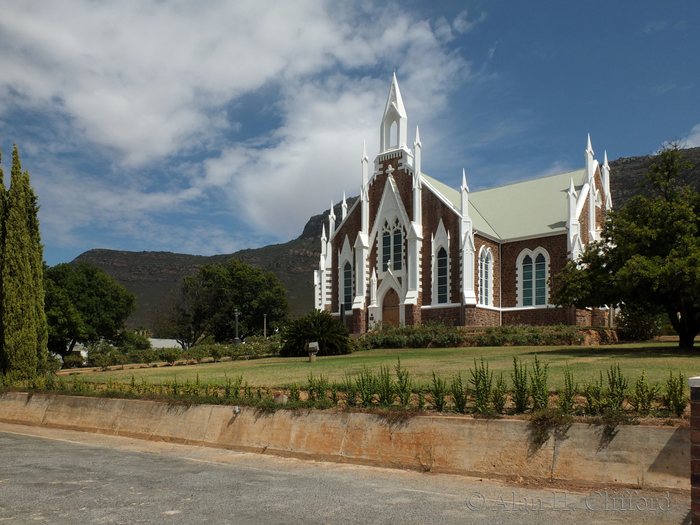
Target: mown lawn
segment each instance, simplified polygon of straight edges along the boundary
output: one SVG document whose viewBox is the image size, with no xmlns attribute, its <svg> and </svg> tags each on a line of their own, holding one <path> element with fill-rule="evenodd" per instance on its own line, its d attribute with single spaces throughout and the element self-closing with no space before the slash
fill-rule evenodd
<svg viewBox="0 0 700 525">
<path fill-rule="evenodd" d="M 416 382 L 428 386 L 432 379 L 432 371 L 448 381 L 460 371 L 465 383 L 471 376 L 469 369 L 474 367 L 474 358 L 478 361 L 483 357 L 495 375 L 502 371 L 511 390 L 513 384 L 510 375 L 513 368 L 513 355 L 526 364 L 530 370 L 536 354 L 541 362 L 548 364 L 548 384 L 550 389 L 564 387 L 563 368 L 568 364 L 580 389 L 584 382 L 598 377 L 601 371 L 607 384 L 606 373 L 614 363 L 619 363 L 622 373 L 628 378 L 630 390 L 634 387 L 634 382 L 644 369 L 649 381 L 665 384 L 670 372 L 676 374 L 680 371 L 687 378 L 700 374 L 700 348 L 694 351 L 680 351 L 675 343 L 648 343 L 644 344 L 623 344 L 607 346 L 493 347 L 425 349 L 375 350 L 364 351 L 344 356 L 319 357 L 315 363 L 309 363 L 307 358 L 269 358 L 245 361 L 229 361 L 182 366 L 164 366 L 100 372 L 83 372 L 87 381 L 105 382 L 109 379 L 125 382 L 133 377 L 139 382 L 143 379 L 151 383 L 159 383 L 176 377 L 178 382 L 195 381 L 223 383 L 227 377 L 232 378 L 240 375 L 253 386 L 288 387 L 296 382 L 304 388 L 309 373 L 327 376 L 330 381 L 342 381 L 347 373 L 352 374 L 367 366 L 376 372 L 384 365 L 393 371 L 399 357 L 403 368 L 408 369 Z"/>
</svg>

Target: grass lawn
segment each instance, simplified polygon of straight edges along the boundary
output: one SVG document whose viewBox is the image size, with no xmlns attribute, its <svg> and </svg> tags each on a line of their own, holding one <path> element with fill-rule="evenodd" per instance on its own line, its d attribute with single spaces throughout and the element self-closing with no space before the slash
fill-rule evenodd
<svg viewBox="0 0 700 525">
<path fill-rule="evenodd" d="M 201 382 L 223 383 L 226 376 L 233 378 L 240 375 L 253 386 L 289 387 L 294 381 L 304 388 L 309 373 L 326 375 L 331 381 L 342 381 L 346 373 L 354 373 L 367 366 L 377 372 L 381 366 L 387 366 L 393 371 L 399 357 L 403 367 L 409 370 L 415 381 L 427 386 L 431 381 L 433 372 L 448 381 L 460 371 L 465 384 L 471 376 L 469 369 L 474 367 L 474 359 L 484 358 L 496 376 L 502 370 L 510 390 L 513 384 L 510 375 L 513 368 L 513 355 L 527 364 L 530 370 L 536 354 L 542 363 L 548 363 L 548 385 L 550 389 L 564 387 L 563 369 L 568 362 L 580 390 L 584 382 L 599 377 L 600 370 L 607 385 L 606 373 L 614 363 L 619 363 L 623 374 L 629 381 L 629 389 L 633 388 L 636 379 L 644 369 L 649 381 L 664 384 L 671 370 L 676 374 L 680 371 L 687 378 L 700 374 L 700 349 L 693 351 L 680 351 L 675 343 L 648 343 L 644 344 L 625 344 L 605 346 L 491 347 L 431 349 L 369 350 L 343 356 L 319 357 L 315 363 L 309 363 L 307 358 L 271 358 L 243 361 L 229 361 L 182 366 L 167 366 L 98 372 L 84 372 L 87 381 L 105 382 L 109 379 L 125 382 L 130 381 L 133 374 L 138 382 L 144 379 L 154 384 L 177 377 L 178 382 L 193 381 L 199 376 Z"/>
</svg>

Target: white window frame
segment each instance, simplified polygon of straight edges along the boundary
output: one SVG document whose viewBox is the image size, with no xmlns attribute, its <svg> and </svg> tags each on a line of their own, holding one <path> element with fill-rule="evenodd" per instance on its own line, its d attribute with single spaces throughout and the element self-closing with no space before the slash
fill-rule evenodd
<svg viewBox="0 0 700 525">
<path fill-rule="evenodd" d="M 342 305 L 346 304 L 345 299 L 345 265 L 350 264 L 353 280 L 355 271 L 354 260 L 354 254 L 349 242 L 349 238 L 346 234 L 344 241 L 342 251 L 338 251 L 338 313 L 339 313 Z M 355 295 L 355 286 L 354 279 L 351 283 L 351 293 L 352 299 L 351 303 L 354 303 Z M 351 307 L 350 312 L 353 311 Z"/>
<path fill-rule="evenodd" d="M 479 251 L 478 261 L 479 259 L 478 292 L 478 304 L 482 306 L 493 306 L 493 289 L 494 267 L 494 257 L 491 248 L 486 246 L 482 246 Z M 485 273 L 484 271 L 484 265 L 487 260 L 489 264 Z M 486 280 L 486 286 L 484 286 L 484 277 Z"/>
<path fill-rule="evenodd" d="M 440 219 L 437 230 L 432 236 L 431 242 L 432 260 L 431 268 L 432 272 L 432 284 L 431 305 L 446 305 L 450 304 L 451 294 L 451 268 L 450 245 L 450 236 L 444 226 L 442 219 Z M 447 300 L 444 302 L 439 302 L 438 285 L 439 278 L 438 271 L 438 254 L 441 249 L 444 249 L 447 255 Z"/>
<path fill-rule="evenodd" d="M 395 274 L 405 272 L 404 249 L 404 243 L 406 239 L 406 233 L 402 223 L 398 217 L 394 216 L 391 220 L 385 220 L 379 236 L 381 273 L 383 274 L 390 270 Z M 384 241 L 385 237 L 385 233 L 389 233 L 389 257 L 388 261 L 391 265 L 386 265 L 384 252 L 385 246 Z M 396 239 L 396 233 L 398 230 L 402 236 L 397 250 Z M 397 259 L 397 252 L 398 250 L 398 262 Z"/>
<path fill-rule="evenodd" d="M 550 257 L 546 249 L 539 247 L 534 250 L 525 249 L 521 251 L 516 260 L 517 290 L 517 306 L 527 308 L 545 308 L 549 306 L 549 299 Z M 532 305 L 525 305 L 523 265 L 526 256 L 530 256 L 533 265 L 532 274 Z M 536 266 L 536 261 L 539 255 L 543 256 L 545 265 L 544 272 L 544 304 L 536 304 L 536 291 L 537 287 Z"/>
</svg>

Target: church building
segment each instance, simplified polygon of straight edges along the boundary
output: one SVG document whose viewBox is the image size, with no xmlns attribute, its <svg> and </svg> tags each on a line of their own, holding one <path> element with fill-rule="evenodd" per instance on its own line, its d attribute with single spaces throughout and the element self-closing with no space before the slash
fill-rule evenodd
<svg viewBox="0 0 700 525">
<path fill-rule="evenodd" d="M 550 305 L 550 293 L 556 276 L 570 260 L 578 258 L 588 243 L 598 240 L 605 212 L 611 209 L 610 173 L 606 155 L 602 165 L 595 160 L 589 136 L 585 155 L 585 167 L 578 170 L 482 190 L 470 192 L 464 171 L 460 188 L 455 189 L 422 172 L 422 148 L 418 128 L 412 150 L 408 146 L 406 113 L 395 74 L 380 126 L 379 149 L 371 174 L 365 147 L 361 161 L 361 193 L 350 210 L 343 197 L 341 216 L 337 218 L 331 205 L 327 231 L 324 225 L 319 267 L 314 276 L 315 307 L 344 317 L 351 333 L 364 333 L 378 323 L 416 325 L 426 321 L 443 321 L 457 326 L 542 325 L 567 324 L 608 326 L 608 310 L 580 310 Z"/>
</svg>

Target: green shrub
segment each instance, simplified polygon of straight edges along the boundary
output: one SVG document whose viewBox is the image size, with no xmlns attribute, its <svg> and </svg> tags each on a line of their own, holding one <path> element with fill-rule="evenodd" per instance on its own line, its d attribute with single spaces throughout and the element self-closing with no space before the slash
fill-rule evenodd
<svg viewBox="0 0 700 525">
<path fill-rule="evenodd" d="M 122 330 L 115 339 L 114 345 L 124 353 L 126 353 L 130 350 L 146 350 L 152 347 L 150 342 L 147 338 L 140 334 L 129 330 Z"/>
<path fill-rule="evenodd" d="M 644 307 L 630 304 L 625 304 L 621 308 L 616 318 L 617 332 L 620 339 L 628 341 L 647 341 L 652 339 L 661 333 L 664 325 L 668 323 L 668 315 L 659 313 Z"/>
<path fill-rule="evenodd" d="M 194 360 L 199 364 L 209 353 L 207 347 L 199 346 L 195 345 L 182 353 L 182 357 L 187 360 Z"/>
<path fill-rule="evenodd" d="M 63 357 L 63 362 L 64 368 L 69 369 L 75 368 L 82 367 L 84 363 L 84 358 L 80 355 L 75 355 L 71 354 Z M 95 366 L 102 366 L 98 364 L 95 364 Z"/>
<path fill-rule="evenodd" d="M 378 396 L 379 406 L 386 407 L 393 405 L 396 393 L 396 386 L 393 380 L 393 377 L 388 366 L 381 366 L 376 381 L 376 388 Z"/>
<path fill-rule="evenodd" d="M 444 412 L 446 405 L 446 397 L 448 392 L 447 385 L 445 380 L 436 376 L 435 372 L 433 370 L 432 377 L 432 401 L 434 409 L 439 412 Z"/>
<path fill-rule="evenodd" d="M 400 358 L 397 358 L 397 364 L 395 368 L 396 376 L 396 389 L 401 405 L 405 407 L 410 404 L 413 391 L 413 383 L 409 371 L 401 368 Z"/>
<path fill-rule="evenodd" d="M 452 331 L 439 334 L 435 339 L 434 345 L 439 348 L 450 348 L 457 347 L 461 346 L 464 342 L 464 338 L 457 332 Z"/>
<path fill-rule="evenodd" d="M 315 377 L 311 371 L 308 376 L 308 387 L 309 399 L 315 401 L 323 400 L 327 398 L 327 392 L 330 386 L 327 376 L 322 375 Z"/>
<path fill-rule="evenodd" d="M 587 415 L 599 415 L 603 412 L 607 405 L 604 394 L 602 372 L 601 370 L 599 380 L 594 379 L 590 382 L 584 382 L 583 394 L 586 399 L 585 411 Z"/>
<path fill-rule="evenodd" d="M 368 407 L 372 405 L 374 401 L 374 396 L 376 387 L 375 382 L 376 381 L 372 370 L 366 365 L 364 365 L 362 370 L 355 375 L 355 387 L 360 396 L 361 403 L 363 407 Z"/>
<path fill-rule="evenodd" d="M 493 373 L 489 373 L 488 364 L 482 357 L 479 366 L 474 358 L 474 369 L 470 369 L 471 377 L 469 381 L 472 386 L 471 391 L 473 395 L 475 406 L 475 411 L 480 414 L 487 414 L 489 407 L 489 400 L 491 395 L 492 385 Z"/>
<path fill-rule="evenodd" d="M 281 336 L 284 342 L 279 354 L 284 357 L 296 357 L 308 355 L 308 343 L 315 341 L 319 343 L 319 355 L 327 355 L 348 354 L 353 350 L 347 327 L 327 311 L 314 310 L 310 313 L 289 323 Z"/>
<path fill-rule="evenodd" d="M 627 391 L 628 383 L 627 378 L 623 376 L 618 362 L 610 366 L 610 370 L 607 372 L 608 384 L 608 388 L 605 393 L 607 407 L 613 410 L 620 411 L 622 410 Z"/>
<path fill-rule="evenodd" d="M 179 348 L 161 348 L 156 352 L 159 359 L 167 363 L 172 366 L 177 360 L 181 359 L 182 353 Z"/>
<path fill-rule="evenodd" d="M 342 388 L 345 394 L 345 403 L 347 408 L 355 407 L 357 404 L 357 396 L 358 390 L 352 374 L 348 372 L 346 372 L 344 381 L 342 385 Z"/>
<path fill-rule="evenodd" d="M 547 385 L 547 372 L 548 364 L 541 365 L 538 359 L 537 355 L 535 355 L 533 369 L 530 374 L 531 384 L 531 395 L 533 399 L 533 410 L 536 411 L 543 410 L 548 408 L 550 394 Z"/>
<path fill-rule="evenodd" d="M 641 416 L 648 416 L 651 412 L 655 398 L 660 394 L 660 386 L 656 383 L 650 385 L 645 375 L 645 371 L 642 369 L 642 374 L 636 381 L 634 390 L 630 396 L 630 403 L 632 406 L 634 411 Z"/>
<path fill-rule="evenodd" d="M 463 384 L 460 371 L 457 375 L 453 378 L 450 389 L 452 399 L 455 409 L 458 413 L 465 413 L 466 411 L 468 396 L 468 392 Z"/>
<path fill-rule="evenodd" d="M 407 336 L 406 341 L 406 348 L 424 348 L 428 347 L 434 338 L 434 334 L 427 332 L 429 333 L 415 333 Z"/>
<path fill-rule="evenodd" d="M 677 377 L 674 376 L 672 370 L 666 384 L 666 391 L 662 397 L 662 406 L 672 413 L 680 417 L 684 412 L 688 402 L 688 398 L 685 395 L 685 382 L 683 374 L 679 372 Z"/>
<path fill-rule="evenodd" d="M 290 389 L 289 401 L 294 402 L 299 402 L 301 398 L 300 395 L 301 391 L 300 386 L 297 382 L 293 383 Z"/>
<path fill-rule="evenodd" d="M 527 409 L 529 404 L 529 393 L 527 379 L 527 365 L 518 361 L 517 357 L 513 356 L 514 371 L 510 374 L 514 385 L 513 401 L 514 405 L 514 410 L 516 414 L 524 413 Z"/>
<path fill-rule="evenodd" d="M 564 414 L 569 414 L 573 413 L 575 405 L 575 396 L 577 392 L 577 384 L 574 383 L 573 374 L 567 363 L 564 369 L 564 376 L 565 384 L 564 389 L 557 392 L 558 396 L 557 409 Z"/>
<path fill-rule="evenodd" d="M 492 390 L 491 395 L 491 399 L 495 413 L 499 414 L 503 413 L 505 406 L 507 398 L 506 399 L 507 391 L 507 383 L 503 376 L 501 371 Z"/>
</svg>

